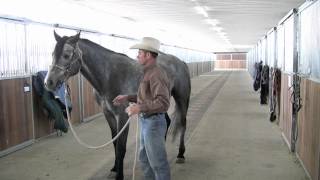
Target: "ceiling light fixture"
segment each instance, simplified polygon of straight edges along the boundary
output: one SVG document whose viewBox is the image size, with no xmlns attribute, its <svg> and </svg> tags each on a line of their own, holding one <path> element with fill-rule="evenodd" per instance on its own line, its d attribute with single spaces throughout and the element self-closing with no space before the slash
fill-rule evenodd
<svg viewBox="0 0 320 180">
<path fill-rule="evenodd" d="M 219 32 L 218 35 L 220 35 L 222 37 L 226 36 L 226 33 L 224 32 Z"/>
<path fill-rule="evenodd" d="M 216 27 L 212 27 L 211 29 L 217 32 L 220 32 L 224 29 L 222 27 L 214 26 Z"/>
<path fill-rule="evenodd" d="M 219 22 L 217 19 L 205 19 L 205 21 L 208 25 L 209 24 L 213 26 L 215 26 L 220 23 Z"/>
<path fill-rule="evenodd" d="M 201 6 L 195 6 L 194 8 L 198 14 L 200 14 L 207 18 L 208 16 L 208 14 L 205 9 Z"/>
<path fill-rule="evenodd" d="M 202 6 L 205 11 L 209 11 L 210 9 L 210 7 L 206 6 Z"/>
</svg>

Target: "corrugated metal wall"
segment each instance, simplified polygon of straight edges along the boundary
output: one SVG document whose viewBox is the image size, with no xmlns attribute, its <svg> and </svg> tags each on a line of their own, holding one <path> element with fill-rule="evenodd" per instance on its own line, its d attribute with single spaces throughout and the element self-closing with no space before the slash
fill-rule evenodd
<svg viewBox="0 0 320 180">
<path fill-rule="evenodd" d="M 0 36 L 0 78 L 3 77 L 22 76 L 26 74 L 26 52 L 25 25 L 19 22 L 9 21 L 0 21 L 0 27 L 1 31 Z"/>
</svg>

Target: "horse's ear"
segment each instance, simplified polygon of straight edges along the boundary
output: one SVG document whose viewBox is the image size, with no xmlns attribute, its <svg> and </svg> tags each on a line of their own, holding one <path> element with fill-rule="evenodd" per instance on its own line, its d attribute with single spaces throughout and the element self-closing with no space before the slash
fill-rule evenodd
<svg viewBox="0 0 320 180">
<path fill-rule="evenodd" d="M 57 42 L 61 40 L 61 38 L 55 31 L 54 29 L 54 36 Z"/>
<path fill-rule="evenodd" d="M 79 31 L 75 36 L 69 37 L 71 38 L 67 41 L 70 42 L 71 44 L 75 44 L 80 38 L 80 35 L 81 31 Z"/>
</svg>

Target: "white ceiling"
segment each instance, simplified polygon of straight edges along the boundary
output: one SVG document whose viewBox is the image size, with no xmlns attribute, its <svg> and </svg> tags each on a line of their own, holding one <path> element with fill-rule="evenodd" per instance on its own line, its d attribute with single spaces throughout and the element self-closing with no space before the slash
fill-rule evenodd
<svg viewBox="0 0 320 180">
<path fill-rule="evenodd" d="M 149 35 L 157 37 L 163 42 L 195 49 L 200 49 L 210 51 L 247 51 L 249 47 L 256 44 L 272 27 L 276 26 L 280 19 L 288 13 L 293 8 L 299 7 L 304 1 L 302 0 L 279 0 L 275 1 L 265 0 L 181 0 L 69 0 L 41 1 L 33 0 L 39 7 L 33 6 L 32 12 L 38 11 L 38 19 L 43 18 L 47 13 L 51 12 L 51 19 L 46 21 L 58 23 L 65 23 L 76 26 L 106 30 L 112 33 L 138 38 Z M 198 13 L 195 7 L 201 8 L 206 12 Z M 44 2 L 48 7 L 40 7 L 40 3 Z M 211 24 L 206 21 L 205 19 L 211 19 Z M 3 12 L 8 15 L 8 8 Z M 29 5 L 33 2 L 27 1 Z M 91 15 L 93 11 L 96 15 Z M 179 40 L 172 41 L 174 38 Z M 7 0 L 11 2 L 15 0 Z"/>
<path fill-rule="evenodd" d="M 278 21 L 284 16 L 293 8 L 299 7 L 304 1 L 302 0 L 278 0 L 276 1 L 264 0 L 178 0 L 92 0 L 70 0 L 83 6 L 89 7 L 93 10 L 129 18 L 134 21 L 148 23 L 156 27 L 161 30 L 170 30 L 182 32 L 187 31 L 186 36 L 191 36 L 202 38 L 205 40 L 209 40 L 214 47 L 212 48 L 219 52 L 220 46 L 228 47 L 229 43 L 235 47 L 233 50 L 238 51 L 246 50 L 248 45 L 254 45 L 268 30 L 277 25 Z M 220 27 L 222 34 L 213 29 L 214 26 L 207 23 L 205 19 L 213 19 L 218 21 L 216 27 Z M 195 6 L 202 7 L 207 12 L 208 18 L 203 14 L 197 13 Z M 223 31 L 225 34 L 223 38 Z"/>
</svg>

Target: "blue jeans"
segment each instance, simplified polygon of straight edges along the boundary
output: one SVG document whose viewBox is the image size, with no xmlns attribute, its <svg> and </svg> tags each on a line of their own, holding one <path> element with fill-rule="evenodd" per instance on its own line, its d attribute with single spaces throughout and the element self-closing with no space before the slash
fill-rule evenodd
<svg viewBox="0 0 320 180">
<path fill-rule="evenodd" d="M 144 176 L 145 180 L 170 180 L 170 169 L 169 164 L 167 159 L 167 155 L 165 145 L 165 134 L 167 126 L 164 114 L 157 114 L 159 115 L 154 115 L 146 118 L 139 115 L 140 129 L 140 146 L 139 159 Z"/>
</svg>

